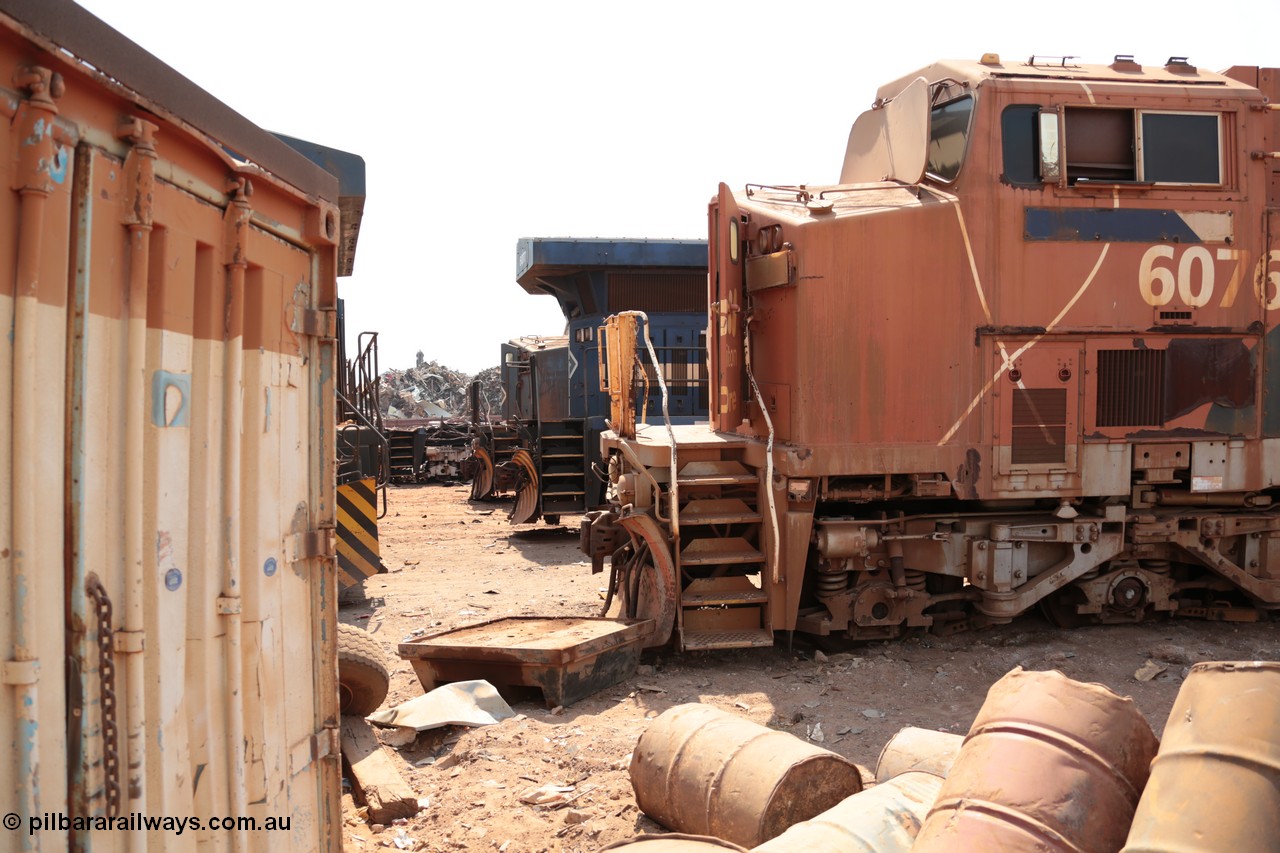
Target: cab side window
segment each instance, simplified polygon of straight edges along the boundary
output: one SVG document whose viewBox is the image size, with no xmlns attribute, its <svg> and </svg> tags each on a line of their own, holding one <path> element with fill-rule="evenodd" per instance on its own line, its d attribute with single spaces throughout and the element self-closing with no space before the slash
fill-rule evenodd
<svg viewBox="0 0 1280 853">
<path fill-rule="evenodd" d="M 1134 113 L 1130 110 L 1079 108 L 1065 109 L 1065 148 L 1068 184 L 1075 184 L 1081 181 L 1132 182 L 1138 179 L 1135 157 Z"/>
<path fill-rule="evenodd" d="M 1038 153 L 1039 145 L 1038 118 L 1041 108 L 1037 105 L 1014 104 L 1005 108 L 1001 115 L 1003 170 L 1002 181 L 1014 186 L 1035 187 L 1041 184 Z"/>
<path fill-rule="evenodd" d="M 1162 183 L 1219 185 L 1223 183 L 1221 156 L 1221 137 L 1220 116 L 1216 114 L 1173 113 L 1169 112 L 1144 112 L 1140 114 L 1143 170 L 1143 180 Z"/>
<path fill-rule="evenodd" d="M 1222 151 L 1222 119 L 1220 114 L 1079 107 L 1067 107 L 1064 111 L 1066 177 L 1069 185 L 1094 182 L 1115 183 L 1137 183 L 1192 186 L 1221 186 L 1224 182 Z"/>
</svg>

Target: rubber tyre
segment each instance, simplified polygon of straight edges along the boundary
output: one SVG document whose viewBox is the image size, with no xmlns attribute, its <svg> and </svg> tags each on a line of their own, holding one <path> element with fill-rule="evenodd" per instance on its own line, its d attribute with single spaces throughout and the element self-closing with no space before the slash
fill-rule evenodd
<svg viewBox="0 0 1280 853">
<path fill-rule="evenodd" d="M 364 716 L 376 711 L 383 703 L 389 690 L 390 677 L 382 647 L 374 637 L 367 632 L 355 626 L 338 623 L 338 672 L 340 707 L 341 713 Z"/>
</svg>

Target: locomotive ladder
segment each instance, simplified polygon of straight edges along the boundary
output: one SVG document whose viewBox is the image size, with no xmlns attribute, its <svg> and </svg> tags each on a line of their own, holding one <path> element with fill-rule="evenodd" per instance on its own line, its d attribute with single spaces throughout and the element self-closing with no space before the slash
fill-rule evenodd
<svg viewBox="0 0 1280 853">
<path fill-rule="evenodd" d="M 400 482 L 416 482 L 420 473 L 421 455 L 416 450 L 418 438 L 417 431 L 395 430 L 388 430 L 386 434 L 388 446 L 390 475 L 393 480 Z"/>
<path fill-rule="evenodd" d="M 568 419 L 557 421 L 539 421 L 539 454 L 538 460 L 541 488 L 541 511 L 545 518 L 584 512 L 585 507 L 586 475 L 586 433 L 584 419 Z"/>
<path fill-rule="evenodd" d="M 676 560 L 682 587 L 678 624 L 682 649 L 718 649 L 764 647 L 774 644 L 765 581 L 765 557 L 761 549 L 760 479 L 758 472 L 739 459 L 723 458 L 710 461 L 692 461 L 682 465 L 677 476 L 681 504 L 677 509 L 681 544 Z M 730 445 L 721 450 L 721 456 L 734 456 L 741 450 Z"/>
<path fill-rule="evenodd" d="M 494 452 L 493 463 L 495 468 L 502 463 L 511 461 L 516 451 L 520 449 L 521 439 L 519 435 L 504 425 L 499 425 L 492 430 L 492 444 Z"/>
</svg>

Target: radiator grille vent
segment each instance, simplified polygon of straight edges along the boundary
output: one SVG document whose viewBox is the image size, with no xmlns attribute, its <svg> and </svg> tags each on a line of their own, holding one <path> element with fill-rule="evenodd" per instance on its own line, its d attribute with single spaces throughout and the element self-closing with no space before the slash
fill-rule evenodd
<svg viewBox="0 0 1280 853">
<path fill-rule="evenodd" d="M 707 308 L 707 277 L 705 272 L 691 273 L 610 273 L 608 277 L 608 311 L 639 310 L 649 312 L 705 312 Z"/>
<path fill-rule="evenodd" d="M 1067 389 L 1014 389 L 1012 420 L 1011 459 L 1012 464 L 1037 464 L 1065 462 Z"/>
<path fill-rule="evenodd" d="M 1161 426 L 1163 422 L 1163 396 L 1165 369 L 1165 350 L 1129 349 L 1125 350 L 1103 350 L 1098 352 L 1097 393 L 1097 427 L 1122 427 Z"/>
</svg>

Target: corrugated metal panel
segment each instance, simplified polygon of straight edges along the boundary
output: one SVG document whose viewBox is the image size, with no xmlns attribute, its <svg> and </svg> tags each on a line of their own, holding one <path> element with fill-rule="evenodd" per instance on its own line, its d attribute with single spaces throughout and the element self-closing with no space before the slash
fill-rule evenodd
<svg viewBox="0 0 1280 853">
<path fill-rule="evenodd" d="M 0 727 L 14 746 L 0 757 L 0 783 L 22 828 L 7 835 L 6 850 L 338 850 L 338 769 L 330 734 L 337 718 L 334 565 L 328 534 L 334 521 L 333 346 L 326 329 L 336 300 L 336 208 L 227 158 L 221 148 L 182 126 L 137 109 L 118 87 L 62 54 L 45 51 L 0 17 L 0 75 L 20 81 L 19 101 L 0 100 L 13 125 L 0 139 L 9 192 L 0 192 L 0 268 L 16 275 L 0 292 L 0 365 L 0 407 L 13 421 L 0 435 L 0 674 Z M 100 828 L 111 815 L 199 819 L 183 831 L 130 832 Z M 211 820 L 226 817 L 255 820 L 260 831 L 214 829 Z M 99 819 L 98 828 L 76 829 L 58 817 Z M 288 831 L 262 832 L 269 819 L 289 821 Z"/>
<path fill-rule="evenodd" d="M 669 312 L 699 312 L 707 310 L 707 281 L 705 273 L 675 273 L 655 272 L 651 273 L 610 273 L 608 279 L 608 290 L 609 309 L 611 313 L 629 310 L 638 310 L 652 313 Z"/>
</svg>

